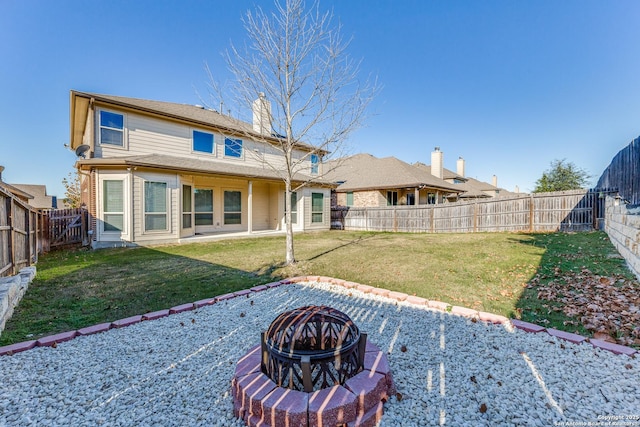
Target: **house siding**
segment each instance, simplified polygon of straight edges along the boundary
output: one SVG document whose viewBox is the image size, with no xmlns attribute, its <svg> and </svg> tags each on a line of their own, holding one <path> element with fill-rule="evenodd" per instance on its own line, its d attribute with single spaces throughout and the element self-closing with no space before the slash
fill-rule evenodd
<svg viewBox="0 0 640 427">
<path fill-rule="evenodd" d="M 270 205 L 270 185 L 267 183 L 260 183 L 254 182 L 252 185 L 253 189 L 252 194 L 253 213 L 252 228 L 256 231 L 268 230 L 271 228 L 270 213 L 271 212 Z"/>
<path fill-rule="evenodd" d="M 159 166 L 116 166 L 119 162 L 107 165 L 96 162 L 80 168 L 82 184 L 82 200 L 88 205 L 92 218 L 94 247 L 165 244 L 198 234 L 222 232 L 278 230 L 284 229 L 284 183 L 276 178 L 253 178 L 206 173 L 206 167 L 196 173 L 188 171 L 171 171 Z M 153 154 L 202 160 L 212 162 L 212 171 L 215 163 L 239 164 L 257 169 L 283 169 L 285 161 L 277 146 L 243 137 L 243 156 L 239 158 L 224 157 L 224 134 L 213 129 L 168 118 L 156 116 L 103 102 L 98 102 L 90 108 L 81 142 L 94 147 L 88 158 L 118 158 Z M 330 189 L 322 187 L 306 187 L 298 191 L 297 222 L 293 225 L 294 231 L 330 229 Z M 213 225 L 196 226 L 194 216 L 190 228 L 182 229 L 182 185 L 191 185 L 191 190 L 210 189 L 213 195 Z M 167 184 L 167 230 L 145 230 L 145 182 L 162 182 Z M 120 180 L 123 184 L 123 231 L 104 232 L 104 180 Z M 123 147 L 101 145 L 99 139 L 100 110 L 123 114 Z M 241 192 L 241 223 L 224 225 L 224 195 L 227 190 Z M 214 137 L 214 152 L 210 154 L 192 151 L 192 135 L 194 130 L 212 133 Z M 323 193 L 323 222 L 312 223 L 311 193 Z M 301 161 L 296 168 L 299 173 L 310 174 L 311 164 L 308 151 L 294 150 L 293 158 Z M 251 221 L 249 221 L 249 188 L 251 182 Z M 191 214 L 195 214 L 194 209 L 195 197 L 191 196 Z M 322 162 L 318 166 L 322 172 Z"/>
<path fill-rule="evenodd" d="M 331 197 L 329 189 L 319 188 L 306 188 L 302 191 L 298 191 L 304 195 L 303 203 L 298 206 L 303 205 L 303 212 L 298 211 L 299 218 L 302 213 L 304 220 L 304 230 L 311 230 L 326 229 L 330 226 L 331 204 Z M 323 194 L 323 221 L 316 223 L 312 222 L 312 193 L 319 193 Z"/>
<path fill-rule="evenodd" d="M 177 223 L 179 207 L 177 203 L 180 195 L 177 176 L 174 174 L 162 174 L 147 172 L 133 174 L 133 199 L 132 197 L 133 227 L 134 234 L 131 238 L 131 241 L 145 244 L 158 242 L 162 242 L 179 237 L 179 228 Z M 167 184 L 167 220 L 168 230 L 164 231 L 145 231 L 145 224 L 144 199 L 144 182 L 163 182 Z"/>
<path fill-rule="evenodd" d="M 108 158 L 139 155 L 159 154 L 180 157 L 185 157 L 234 164 L 241 163 L 246 166 L 274 169 L 282 169 L 285 165 L 283 155 L 276 147 L 239 136 L 230 136 L 234 138 L 240 138 L 243 142 L 243 156 L 239 158 L 231 158 L 224 155 L 225 137 L 229 136 L 211 129 L 175 122 L 111 108 L 97 108 L 92 116 L 94 118 L 93 133 L 95 140 L 95 158 Z M 99 114 L 101 110 L 120 113 L 124 115 L 124 147 L 119 147 L 99 144 Z M 214 154 L 192 151 L 192 132 L 195 130 L 212 133 L 214 137 Z M 311 168 L 310 158 L 306 158 L 300 166 L 303 173 L 309 173 Z M 294 150 L 293 158 L 301 159 L 306 153 L 301 150 Z"/>
</svg>

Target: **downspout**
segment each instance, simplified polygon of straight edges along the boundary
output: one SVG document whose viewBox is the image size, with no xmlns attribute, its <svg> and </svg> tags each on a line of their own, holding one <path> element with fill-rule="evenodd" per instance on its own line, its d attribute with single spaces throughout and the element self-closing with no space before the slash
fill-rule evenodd
<svg viewBox="0 0 640 427">
<path fill-rule="evenodd" d="M 129 220 L 127 236 L 126 237 L 129 242 L 134 242 L 134 204 L 133 206 L 134 198 L 134 173 L 133 173 L 136 169 L 136 167 L 129 167 L 127 168 L 129 175 L 129 207 L 128 212 L 129 210 L 129 216 L 128 220 Z"/>
</svg>

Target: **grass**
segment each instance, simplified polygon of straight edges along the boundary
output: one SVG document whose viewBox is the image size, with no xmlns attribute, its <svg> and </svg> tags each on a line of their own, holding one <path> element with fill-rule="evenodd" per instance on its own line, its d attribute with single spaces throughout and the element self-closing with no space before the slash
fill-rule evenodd
<svg viewBox="0 0 640 427">
<path fill-rule="evenodd" d="M 0 337 L 0 346 L 170 307 L 297 275 L 324 275 L 395 290 L 432 299 L 539 323 L 548 313 L 537 298 L 533 278 L 539 283 L 558 269 L 570 271 L 587 267 L 599 274 L 629 274 L 622 259 L 610 256 L 616 252 L 603 232 L 572 234 L 523 234 L 509 233 L 465 234 L 404 234 L 331 231 L 295 235 L 297 265 L 284 267 L 284 237 L 267 237 L 148 248 L 62 251 L 49 253 L 41 257 L 37 266 L 37 276 Z M 554 312 L 547 325 L 567 330 L 562 323 L 568 319 Z"/>
</svg>

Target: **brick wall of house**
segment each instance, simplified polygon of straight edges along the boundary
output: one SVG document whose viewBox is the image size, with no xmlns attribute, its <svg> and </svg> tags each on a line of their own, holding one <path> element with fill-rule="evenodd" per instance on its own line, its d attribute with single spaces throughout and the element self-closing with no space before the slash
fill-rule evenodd
<svg viewBox="0 0 640 427">
<path fill-rule="evenodd" d="M 384 196 L 381 191 L 361 191 L 357 192 L 353 192 L 353 207 L 377 207 L 386 206 L 386 192 Z M 347 193 L 343 192 L 335 192 L 332 196 L 332 206 L 347 206 Z"/>
</svg>

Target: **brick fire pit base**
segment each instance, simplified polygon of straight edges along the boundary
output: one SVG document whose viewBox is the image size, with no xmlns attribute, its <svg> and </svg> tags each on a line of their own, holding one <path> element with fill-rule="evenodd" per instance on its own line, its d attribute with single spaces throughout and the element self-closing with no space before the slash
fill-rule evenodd
<svg viewBox="0 0 640 427">
<path fill-rule="evenodd" d="M 234 415 L 244 420 L 248 426 L 257 427 L 298 426 L 316 426 L 323 427 L 341 425 L 365 427 L 374 426 L 380 419 L 383 413 L 383 404 L 389 395 L 395 393 L 392 377 L 386 356 L 375 344 L 367 342 L 363 371 L 346 381 L 344 385 L 339 385 L 309 393 L 278 387 L 271 379 L 261 372 L 261 349 L 260 344 L 254 347 L 238 361 L 232 383 L 232 391 L 234 402 Z"/>
</svg>

